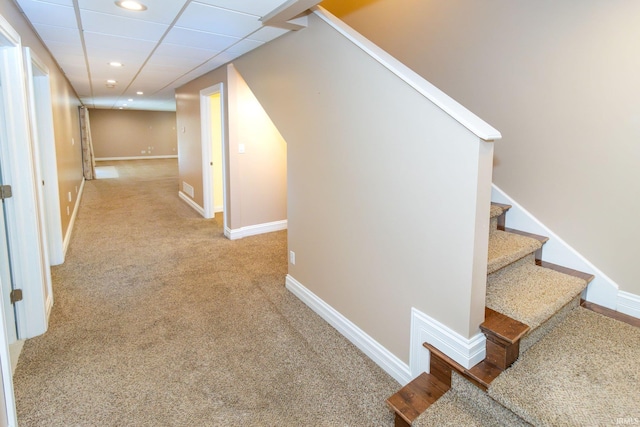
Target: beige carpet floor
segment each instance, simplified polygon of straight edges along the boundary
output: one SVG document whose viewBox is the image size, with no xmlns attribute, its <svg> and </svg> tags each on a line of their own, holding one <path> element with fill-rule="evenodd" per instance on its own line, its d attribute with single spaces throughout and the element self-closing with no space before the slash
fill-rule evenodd
<svg viewBox="0 0 640 427">
<path fill-rule="evenodd" d="M 383 401 L 400 387 L 395 381 L 285 289 L 284 280 L 287 271 L 285 231 L 230 242 L 222 235 L 222 219 L 204 220 L 178 198 L 177 164 L 175 160 L 140 161 L 103 163 L 116 168 L 119 178 L 87 181 L 66 263 L 52 269 L 55 302 L 48 333 L 26 342 L 14 377 L 19 426 L 391 426 L 394 419 Z"/>
</svg>

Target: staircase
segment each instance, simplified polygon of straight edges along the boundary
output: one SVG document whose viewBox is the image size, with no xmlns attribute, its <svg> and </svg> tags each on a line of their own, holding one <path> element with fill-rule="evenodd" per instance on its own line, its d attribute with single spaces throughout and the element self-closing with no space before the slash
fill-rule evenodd
<svg viewBox="0 0 640 427">
<path fill-rule="evenodd" d="M 564 419 L 558 413 L 563 411 L 555 409 L 545 412 L 544 404 L 538 404 L 545 396 L 560 392 L 547 383 L 538 384 L 538 377 L 529 378 L 520 371 L 527 369 L 527 373 L 535 370 L 541 359 L 548 367 L 541 368 L 551 372 L 549 382 L 553 382 L 553 370 L 572 349 L 565 350 L 556 342 L 568 339 L 549 336 L 535 351 L 527 352 L 537 343 L 553 331 L 555 335 L 577 337 L 596 314 L 579 307 L 581 293 L 594 276 L 542 261 L 542 248 L 547 238 L 511 229 L 505 228 L 505 217 L 510 205 L 491 204 L 485 322 L 479 327 L 486 336 L 486 359 L 468 370 L 428 343 L 423 344 L 431 353 L 430 373 L 423 373 L 386 401 L 395 414 L 395 426 L 466 425 L 490 426 L 501 425 L 581 425 L 572 422 L 581 419 L 590 425 L 599 425 L 607 421 L 615 424 L 615 416 L 638 420 L 640 413 L 626 413 L 640 407 L 640 402 L 635 394 L 626 397 L 628 401 L 613 407 L 604 406 L 592 414 L 588 408 L 568 408 Z M 640 329 L 624 324 L 626 337 L 630 337 L 636 348 L 640 343 Z M 527 387 L 541 393 L 533 404 L 527 403 L 526 398 L 517 398 Z M 633 374 L 619 377 L 620 386 L 638 377 L 637 362 L 632 360 Z M 602 333 L 604 341 L 608 332 L 617 325 L 605 325 Z M 581 340 L 589 341 L 591 337 L 587 333 Z M 519 364 L 508 370 L 517 359 Z M 638 319 L 626 320 L 633 324 Z M 606 317 L 606 321 L 619 322 Z"/>
</svg>

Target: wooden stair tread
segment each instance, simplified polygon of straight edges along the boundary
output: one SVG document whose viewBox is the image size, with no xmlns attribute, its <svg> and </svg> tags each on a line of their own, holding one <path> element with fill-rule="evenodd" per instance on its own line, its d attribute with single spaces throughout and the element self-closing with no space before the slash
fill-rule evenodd
<svg viewBox="0 0 640 427">
<path fill-rule="evenodd" d="M 548 262 L 540 260 L 536 260 L 536 264 L 539 266 L 550 269 L 556 271 L 585 280 L 588 284 L 596 277 L 592 274 L 583 272 Z"/>
<path fill-rule="evenodd" d="M 527 232 L 524 231 L 511 228 L 505 228 L 504 232 L 507 232 L 527 237 L 535 239 L 544 244 L 545 243 L 549 240 L 549 237 Z"/>
<path fill-rule="evenodd" d="M 387 399 L 387 404 L 395 411 L 396 415 L 402 418 L 406 423 L 410 424 L 431 405 L 441 397 L 450 387 L 440 381 L 434 376 L 428 373 L 422 373 L 393 395 Z"/>
<path fill-rule="evenodd" d="M 492 335 L 510 344 L 512 344 L 521 339 L 529 330 L 529 326 L 525 324 L 487 307 L 485 307 L 485 321 L 479 326 L 483 333 Z"/>
<path fill-rule="evenodd" d="M 432 358 L 435 357 L 453 369 L 480 388 L 485 392 L 493 380 L 498 377 L 503 370 L 485 361 L 481 362 L 469 369 L 464 367 L 433 346 L 428 343 L 424 343 L 423 346 L 429 350 Z"/>
</svg>

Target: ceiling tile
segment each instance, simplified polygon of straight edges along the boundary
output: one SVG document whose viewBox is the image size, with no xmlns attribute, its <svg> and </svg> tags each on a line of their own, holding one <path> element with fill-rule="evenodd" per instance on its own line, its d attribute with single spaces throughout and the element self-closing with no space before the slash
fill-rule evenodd
<svg viewBox="0 0 640 427">
<path fill-rule="evenodd" d="M 254 15 L 259 17 L 263 17 L 286 2 L 288 0 L 263 0 L 259 1 L 251 0 L 198 0 L 196 2 L 242 12 Z"/>
<path fill-rule="evenodd" d="M 107 34 L 123 37 L 145 40 L 158 41 L 164 34 L 168 28 L 168 25 L 113 15 L 84 10 L 81 13 L 83 30 L 89 32 Z"/>
<path fill-rule="evenodd" d="M 182 8 L 190 0 L 141 0 L 147 6 L 147 10 L 138 12 L 124 9 L 116 6 L 114 1 L 110 0 L 77 0 L 81 10 L 87 10 L 136 19 L 166 24 L 171 24 Z"/>
<path fill-rule="evenodd" d="M 46 44 L 53 43 L 74 44 L 81 47 L 81 41 L 79 32 L 77 28 L 69 28 L 49 25 L 41 24 L 33 24 L 42 39 L 46 41 Z"/>
<path fill-rule="evenodd" d="M 192 3 L 186 9 L 176 24 L 177 26 L 184 27 L 207 32 L 242 38 L 247 35 L 260 28 L 261 24 L 256 16 L 248 15 L 197 3 Z"/>
<path fill-rule="evenodd" d="M 233 37 L 202 31 L 198 31 L 180 27 L 173 27 L 164 39 L 163 42 L 186 46 L 191 46 L 197 48 L 221 51 L 240 40 L 238 37 Z"/>
<path fill-rule="evenodd" d="M 156 43 L 149 41 L 102 34 L 89 32 L 85 32 L 84 36 L 87 49 L 94 55 L 99 55 L 105 57 L 116 57 L 119 51 L 128 52 L 135 52 L 141 56 L 146 58 L 155 47 Z"/>
<path fill-rule="evenodd" d="M 283 35 L 288 32 L 288 30 L 272 27 L 263 27 L 259 29 L 259 30 L 247 37 L 248 39 L 260 41 L 264 42 L 268 42 L 277 38 Z"/>
<path fill-rule="evenodd" d="M 21 0 L 19 3 L 21 7 L 32 24 L 37 24 L 54 25 L 60 27 L 73 28 L 77 28 L 77 22 L 74 8 L 67 6 L 50 3 L 34 0 Z"/>
</svg>

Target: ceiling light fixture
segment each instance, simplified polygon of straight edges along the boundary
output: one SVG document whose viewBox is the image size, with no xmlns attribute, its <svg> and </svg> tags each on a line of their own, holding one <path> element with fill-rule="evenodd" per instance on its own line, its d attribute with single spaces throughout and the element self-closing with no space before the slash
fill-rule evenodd
<svg viewBox="0 0 640 427">
<path fill-rule="evenodd" d="M 134 100 L 131 98 L 128 99 L 129 102 L 133 102 Z"/>
<path fill-rule="evenodd" d="M 138 95 L 142 95 L 145 93 L 141 91 L 139 91 L 135 93 Z"/>
<path fill-rule="evenodd" d="M 129 10 L 134 11 L 143 11 L 147 9 L 148 8 L 144 5 L 136 1 L 130 0 L 123 0 L 119 1 L 116 1 L 115 4 L 119 7 Z"/>
<path fill-rule="evenodd" d="M 109 62 L 109 65 L 113 67 L 122 67 L 123 65 L 123 64 L 119 62 L 113 61 L 114 62 Z"/>
<path fill-rule="evenodd" d="M 109 84 L 116 84 L 117 82 L 116 80 L 110 79 L 106 81 L 108 85 Z"/>
</svg>

